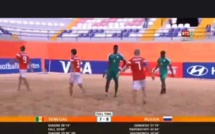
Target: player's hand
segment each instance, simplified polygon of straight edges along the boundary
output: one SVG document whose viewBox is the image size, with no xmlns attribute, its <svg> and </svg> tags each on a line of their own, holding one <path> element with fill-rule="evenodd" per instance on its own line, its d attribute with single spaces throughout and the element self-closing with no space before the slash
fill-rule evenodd
<svg viewBox="0 0 215 134">
<path fill-rule="evenodd" d="M 155 78 L 156 77 L 152 76 L 152 80 L 155 80 Z"/>
</svg>

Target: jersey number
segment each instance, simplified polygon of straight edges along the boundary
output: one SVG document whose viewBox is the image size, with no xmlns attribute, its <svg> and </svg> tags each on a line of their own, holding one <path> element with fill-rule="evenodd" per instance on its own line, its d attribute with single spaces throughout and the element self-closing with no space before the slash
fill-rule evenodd
<svg viewBox="0 0 215 134">
<path fill-rule="evenodd" d="M 27 62 L 27 57 L 25 56 L 23 56 L 23 63 L 26 64 Z"/>
<path fill-rule="evenodd" d="M 139 61 L 134 62 L 137 64 L 138 64 L 138 69 L 141 70 L 142 70 L 141 62 Z"/>
</svg>

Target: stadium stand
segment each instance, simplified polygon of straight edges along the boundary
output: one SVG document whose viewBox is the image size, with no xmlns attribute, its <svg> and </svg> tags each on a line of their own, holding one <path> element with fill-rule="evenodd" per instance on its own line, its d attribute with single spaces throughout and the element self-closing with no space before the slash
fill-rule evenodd
<svg viewBox="0 0 215 134">
<path fill-rule="evenodd" d="M 146 30 L 143 26 L 144 22 L 144 18 L 83 18 L 70 30 L 65 30 L 62 35 L 62 37 L 85 37 L 89 38 L 98 37 L 96 38 L 103 37 L 111 37 L 115 38 L 128 37 L 141 37 L 144 33 Z M 148 26 L 150 27 L 156 20 L 156 18 L 151 18 L 150 20 L 149 18 Z"/>
<path fill-rule="evenodd" d="M 25 39 L 29 39 L 40 38 L 38 39 L 44 38 L 46 39 L 51 36 L 57 33 L 60 29 L 63 29 L 74 20 L 71 18 L 72 19 L 53 18 L 54 19 L 36 18 L 1 18 L 0 21 L 0 25 L 2 29 L 0 29 L 1 32 L 7 35 L 7 34 L 14 35 L 18 35 Z"/>
<path fill-rule="evenodd" d="M 58 40 L 62 41 L 77 40 L 113 40 L 135 40 L 137 41 L 150 38 L 150 40 L 165 39 L 171 40 L 172 38 L 176 39 L 180 39 L 181 35 L 181 30 L 188 29 L 195 32 L 195 36 L 204 36 L 205 30 L 203 25 L 210 24 L 213 26 L 214 22 L 214 18 L 208 18 L 201 19 L 201 23 L 196 27 L 191 27 L 189 23 L 185 24 L 177 24 L 177 18 L 167 18 L 163 18 L 163 22 L 161 18 L 150 18 L 148 22 L 148 27 L 144 29 L 145 18 L 0 18 L 0 31 L 1 37 L 6 36 L 18 37 L 24 40 Z M 170 21 L 171 20 L 171 25 L 169 19 Z"/>
<path fill-rule="evenodd" d="M 172 18 L 172 24 L 166 23 L 168 24 L 163 25 L 165 26 L 163 27 L 155 33 L 155 37 L 181 37 L 181 31 L 189 28 L 190 29 L 195 29 L 195 27 L 190 27 L 190 24 L 186 23 L 188 24 L 178 24 L 178 25 L 176 24 L 177 18 Z"/>
</svg>

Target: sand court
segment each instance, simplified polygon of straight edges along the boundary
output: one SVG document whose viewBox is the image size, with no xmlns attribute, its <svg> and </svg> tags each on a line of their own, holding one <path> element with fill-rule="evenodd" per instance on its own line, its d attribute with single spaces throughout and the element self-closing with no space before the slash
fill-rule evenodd
<svg viewBox="0 0 215 134">
<path fill-rule="evenodd" d="M 139 92 L 138 101 L 138 105 L 133 105 L 131 101 L 131 89 L 132 79 L 128 76 L 124 76 L 120 77 L 119 97 L 115 98 L 113 97 L 114 89 L 114 82 L 111 83 L 109 98 L 105 98 L 104 91 L 105 79 L 100 75 L 83 75 L 84 84 L 87 90 L 87 95 L 83 96 L 81 91 L 76 85 L 75 88 L 73 97 L 69 96 L 68 84 L 69 80 L 69 74 L 52 73 L 48 74 L 42 74 L 32 73 L 28 74 L 29 82 L 33 91 L 29 92 L 23 87 L 21 91 L 17 93 L 18 74 L 4 75 L 0 75 L 0 116 L 11 116 L 15 115 L 24 116 L 30 115 L 37 116 L 52 116 L 56 115 L 75 116 L 94 115 L 96 111 L 113 111 L 115 115 L 119 115 L 124 116 L 128 115 L 149 116 L 163 115 L 192 116 L 213 116 L 215 113 L 215 80 L 190 79 L 168 78 L 167 83 L 167 94 L 162 96 L 159 94 L 160 90 L 160 82 L 158 77 L 153 81 L 149 78 L 147 78 L 147 104 L 142 105 L 141 100 L 141 92 Z"/>
</svg>

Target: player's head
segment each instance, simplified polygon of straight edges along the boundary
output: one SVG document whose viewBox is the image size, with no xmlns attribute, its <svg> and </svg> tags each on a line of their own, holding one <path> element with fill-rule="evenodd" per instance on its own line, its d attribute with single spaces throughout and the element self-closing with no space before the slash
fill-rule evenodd
<svg viewBox="0 0 215 134">
<path fill-rule="evenodd" d="M 140 56 L 140 50 L 139 49 L 135 49 L 134 52 L 135 57 L 136 56 Z"/>
<path fill-rule="evenodd" d="M 161 51 L 160 54 L 161 57 L 165 57 L 166 52 L 165 51 Z"/>
<path fill-rule="evenodd" d="M 21 52 L 24 52 L 26 48 L 24 47 L 26 46 L 21 46 L 20 49 Z"/>
<path fill-rule="evenodd" d="M 118 51 L 118 45 L 114 45 L 113 49 L 114 53 L 117 53 Z"/>
<path fill-rule="evenodd" d="M 76 55 L 77 54 L 77 50 L 76 49 L 72 49 L 71 52 L 72 55 Z"/>
</svg>

